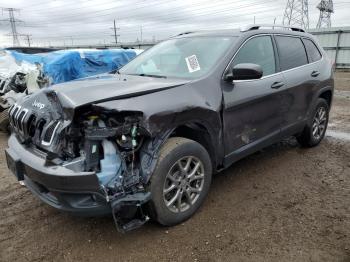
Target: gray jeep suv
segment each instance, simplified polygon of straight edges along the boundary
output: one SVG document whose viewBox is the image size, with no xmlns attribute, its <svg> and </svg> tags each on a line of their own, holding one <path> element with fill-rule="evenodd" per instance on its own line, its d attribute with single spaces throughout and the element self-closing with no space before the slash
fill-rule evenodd
<svg viewBox="0 0 350 262">
<path fill-rule="evenodd" d="M 209 190 L 212 174 L 219 172 L 244 157 L 286 137 L 295 136 L 302 146 L 314 147 L 324 138 L 333 94 L 333 65 L 313 36 L 298 28 L 277 26 L 264 26 L 254 25 L 238 31 L 233 30 L 186 32 L 162 42 L 141 54 L 118 71 L 113 73 L 57 85 L 26 97 L 12 107 L 9 113 L 12 131 L 6 155 L 9 168 L 31 191 L 43 201 L 58 209 L 82 215 L 95 215 L 112 214 L 118 229 L 123 232 L 138 227 L 151 218 L 164 225 L 175 225 L 191 217 L 203 202 Z"/>
</svg>

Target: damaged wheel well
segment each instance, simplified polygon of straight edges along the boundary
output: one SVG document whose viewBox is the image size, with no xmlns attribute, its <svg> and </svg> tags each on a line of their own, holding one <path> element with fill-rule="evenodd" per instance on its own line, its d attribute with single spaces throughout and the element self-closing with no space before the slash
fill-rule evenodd
<svg viewBox="0 0 350 262">
<path fill-rule="evenodd" d="M 173 131 L 170 136 L 171 137 L 181 137 L 185 138 L 190 139 L 197 142 L 203 146 L 207 151 L 209 154 L 212 163 L 213 171 L 214 172 L 216 171 L 217 163 L 215 150 L 212 141 L 210 134 L 206 128 L 202 125 L 195 123 L 190 123 L 192 124 L 187 124 L 179 126 L 175 129 Z"/>
</svg>

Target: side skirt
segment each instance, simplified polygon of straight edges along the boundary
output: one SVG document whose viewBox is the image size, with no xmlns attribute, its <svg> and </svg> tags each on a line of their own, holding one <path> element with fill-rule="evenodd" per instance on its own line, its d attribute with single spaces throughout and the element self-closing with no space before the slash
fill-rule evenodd
<svg viewBox="0 0 350 262">
<path fill-rule="evenodd" d="M 236 150 L 225 156 L 224 161 L 224 169 L 228 167 L 239 160 L 260 150 L 284 139 L 302 132 L 307 122 L 306 120 L 284 127 L 280 130 L 278 130 L 262 138 L 244 146 Z"/>
</svg>

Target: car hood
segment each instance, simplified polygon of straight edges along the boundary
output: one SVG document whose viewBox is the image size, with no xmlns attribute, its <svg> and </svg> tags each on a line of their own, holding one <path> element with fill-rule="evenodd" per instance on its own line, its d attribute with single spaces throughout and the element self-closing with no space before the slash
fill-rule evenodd
<svg viewBox="0 0 350 262">
<path fill-rule="evenodd" d="M 188 80 L 169 78 L 168 79 L 162 78 L 147 77 L 115 74 L 107 74 L 102 75 L 55 85 L 49 88 L 50 91 L 54 91 L 64 107 L 73 108 L 85 105 L 99 103 L 107 101 L 132 97 L 161 91 L 162 90 L 172 88 L 183 85 L 189 82 Z"/>
</svg>

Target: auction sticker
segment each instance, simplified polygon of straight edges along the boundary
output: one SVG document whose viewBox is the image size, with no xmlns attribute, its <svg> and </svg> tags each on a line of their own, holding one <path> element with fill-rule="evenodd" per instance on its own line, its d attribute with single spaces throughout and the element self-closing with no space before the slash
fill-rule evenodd
<svg viewBox="0 0 350 262">
<path fill-rule="evenodd" d="M 188 69 L 190 73 L 195 72 L 200 70 L 200 66 L 197 58 L 196 55 L 193 55 L 185 58 L 187 65 Z"/>
</svg>

